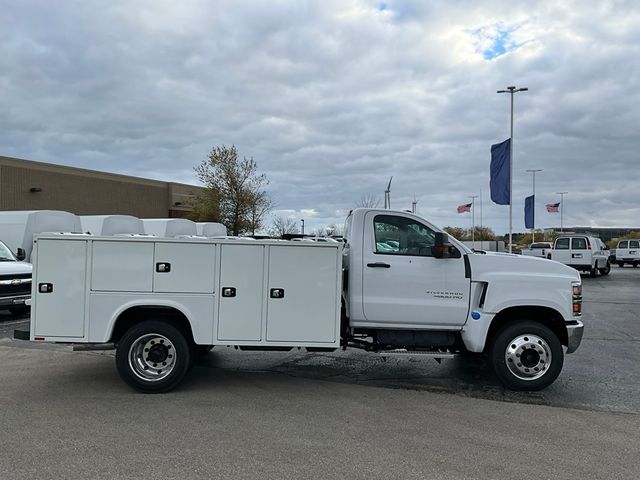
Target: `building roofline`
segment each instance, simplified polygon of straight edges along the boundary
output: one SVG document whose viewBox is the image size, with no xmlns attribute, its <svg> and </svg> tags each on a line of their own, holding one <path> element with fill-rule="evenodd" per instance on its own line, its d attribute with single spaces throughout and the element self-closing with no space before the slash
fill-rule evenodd
<svg viewBox="0 0 640 480">
<path fill-rule="evenodd" d="M 50 163 L 23 159 L 19 158 L 3 156 L 0 155 L 0 166 L 14 166 L 20 168 L 35 168 L 51 172 L 58 172 L 76 175 L 90 175 L 96 178 L 109 179 L 156 186 L 176 185 L 193 188 L 203 188 L 202 186 L 187 184 L 178 182 L 158 180 L 134 176 L 83 168 Z"/>
</svg>

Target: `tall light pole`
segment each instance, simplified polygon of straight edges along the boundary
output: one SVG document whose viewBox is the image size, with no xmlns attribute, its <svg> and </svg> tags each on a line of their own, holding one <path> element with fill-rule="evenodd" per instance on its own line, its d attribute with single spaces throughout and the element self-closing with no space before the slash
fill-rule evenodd
<svg viewBox="0 0 640 480">
<path fill-rule="evenodd" d="M 472 238 L 473 248 L 475 248 L 475 198 L 478 198 L 478 195 L 473 195 L 475 196 L 470 196 L 468 197 L 472 199 L 472 209 L 471 207 L 472 213 Z"/>
<path fill-rule="evenodd" d="M 532 243 L 535 242 L 535 177 L 537 172 L 539 172 L 544 171 L 541 169 L 527 169 L 526 172 L 529 172 L 533 174 L 533 215 L 532 236 Z"/>
<path fill-rule="evenodd" d="M 528 87 L 521 88 L 517 88 L 514 86 L 509 86 L 504 90 L 500 90 L 496 93 L 509 93 L 510 95 L 511 112 L 510 117 L 510 141 L 509 164 L 509 201 L 510 199 L 509 208 L 509 253 L 512 253 L 512 233 L 513 229 L 512 224 L 512 215 L 513 197 L 512 195 L 513 177 L 513 117 L 514 93 L 528 91 Z"/>
<path fill-rule="evenodd" d="M 570 193 L 565 191 L 563 192 L 555 192 L 561 196 L 560 206 L 561 210 L 560 209 L 561 215 L 561 234 L 563 231 L 563 218 L 564 206 L 564 202 L 563 198 L 565 194 L 566 194 Z"/>
<path fill-rule="evenodd" d="M 304 219 L 299 220 L 301 221 L 301 232 L 303 236 L 304 234 L 304 226 L 305 222 Z"/>
</svg>

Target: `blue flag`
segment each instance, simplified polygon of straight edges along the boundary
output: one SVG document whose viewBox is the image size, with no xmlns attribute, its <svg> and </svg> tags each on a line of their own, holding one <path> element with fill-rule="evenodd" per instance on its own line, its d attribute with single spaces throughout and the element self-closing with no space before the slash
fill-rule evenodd
<svg viewBox="0 0 640 480">
<path fill-rule="evenodd" d="M 535 228 L 535 219 L 534 204 L 535 200 L 534 195 L 532 195 L 525 198 L 525 207 L 524 211 L 525 221 L 525 228 L 530 229 Z"/>
<path fill-rule="evenodd" d="M 495 203 L 501 205 L 510 205 L 510 167 L 509 163 L 510 147 L 510 138 L 501 143 L 492 145 L 491 150 L 490 179 L 491 200 Z"/>
</svg>

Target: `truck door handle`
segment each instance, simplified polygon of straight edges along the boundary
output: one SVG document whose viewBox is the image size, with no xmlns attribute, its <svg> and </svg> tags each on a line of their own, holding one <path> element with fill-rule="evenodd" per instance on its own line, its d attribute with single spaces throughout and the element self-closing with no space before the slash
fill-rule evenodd
<svg viewBox="0 0 640 480">
<path fill-rule="evenodd" d="M 376 268 L 390 268 L 391 266 L 391 265 L 386 263 L 380 262 L 377 262 L 373 263 L 369 263 L 368 262 L 367 267 Z"/>
</svg>

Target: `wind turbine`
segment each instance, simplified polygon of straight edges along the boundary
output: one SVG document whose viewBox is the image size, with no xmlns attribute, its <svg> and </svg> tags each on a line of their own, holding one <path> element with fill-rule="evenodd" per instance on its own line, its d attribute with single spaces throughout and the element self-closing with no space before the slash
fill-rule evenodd
<svg viewBox="0 0 640 480">
<path fill-rule="evenodd" d="M 389 181 L 387 187 L 384 192 L 384 207 L 385 209 L 389 209 L 391 208 L 390 201 L 390 189 L 391 183 L 393 176 L 391 176 Z"/>
</svg>

